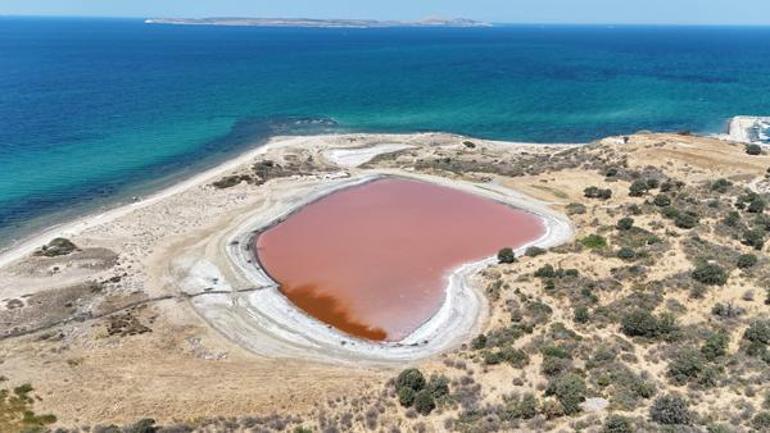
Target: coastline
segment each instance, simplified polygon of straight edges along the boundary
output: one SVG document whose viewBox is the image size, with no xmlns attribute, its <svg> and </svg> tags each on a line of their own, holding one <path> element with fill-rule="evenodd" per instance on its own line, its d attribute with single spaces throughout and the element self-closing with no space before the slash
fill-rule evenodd
<svg viewBox="0 0 770 433">
<path fill-rule="evenodd" d="M 445 351 L 470 338 L 478 329 L 486 314 L 484 296 L 470 282 L 473 276 L 493 262 L 491 258 L 463 265 L 449 274 L 446 299 L 439 310 L 411 335 L 397 344 L 384 345 L 358 341 L 318 323 L 285 299 L 273 282 L 233 245 L 252 235 L 255 230 L 279 219 L 316 195 L 324 195 L 359 182 L 383 176 L 405 176 L 468 191 L 538 214 L 547 226 L 545 236 L 530 244 L 521 246 L 519 253 L 532 243 L 545 247 L 566 241 L 572 235 L 569 222 L 547 209 L 546 205 L 526 198 L 506 188 L 485 184 L 483 188 L 464 182 L 394 170 L 357 169 L 361 165 L 382 154 L 413 150 L 419 146 L 461 143 L 469 138 L 449 134 L 422 133 L 418 134 L 342 134 L 273 138 L 268 143 L 152 194 L 140 201 L 82 217 L 50 228 L 31 237 L 0 255 L 0 271 L 29 256 L 42 245 L 57 237 L 77 238 L 89 231 L 101 232 L 99 238 L 115 231 L 115 222 L 125 220 L 129 224 L 158 207 L 172 213 L 181 206 L 185 195 L 197 196 L 196 206 L 207 206 L 206 199 L 213 191 L 209 184 L 217 178 L 243 169 L 260 156 L 292 148 L 316 154 L 335 168 L 330 172 L 278 181 L 286 186 L 267 188 L 268 205 L 248 214 L 233 217 L 242 221 L 234 227 L 222 225 L 227 236 L 217 235 L 212 243 L 218 250 L 196 256 L 175 252 L 164 256 L 163 260 L 171 260 L 171 284 L 178 295 L 190 297 L 190 305 L 202 319 L 230 340 L 258 355 L 335 362 L 365 362 L 378 365 L 422 359 Z M 492 141 L 471 139 L 491 147 L 515 151 L 548 151 L 553 145 Z M 270 344 L 253 345 L 255 335 L 267 336 L 273 340 Z M 213 281 L 218 282 L 216 293 L 207 293 Z M 142 278 L 142 284 L 157 278 L 150 275 Z M 153 294 L 167 294 L 167 288 Z M 151 252 L 154 245 L 144 245 Z"/>
</svg>

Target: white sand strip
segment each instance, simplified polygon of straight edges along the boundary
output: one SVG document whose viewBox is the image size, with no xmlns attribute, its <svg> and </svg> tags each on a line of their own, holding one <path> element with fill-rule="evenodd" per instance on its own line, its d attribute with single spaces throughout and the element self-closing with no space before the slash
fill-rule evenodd
<svg viewBox="0 0 770 433">
<path fill-rule="evenodd" d="M 354 168 L 370 161 L 377 156 L 415 147 L 411 145 L 399 143 L 385 143 L 361 148 L 333 148 L 322 152 L 322 156 L 331 163 L 343 168 Z"/>
</svg>

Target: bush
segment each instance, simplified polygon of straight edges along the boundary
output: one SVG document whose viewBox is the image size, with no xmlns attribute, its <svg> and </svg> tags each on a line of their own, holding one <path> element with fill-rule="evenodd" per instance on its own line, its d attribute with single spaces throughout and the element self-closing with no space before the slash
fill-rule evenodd
<svg viewBox="0 0 770 433">
<path fill-rule="evenodd" d="M 701 264 L 692 271 L 691 276 L 694 280 L 707 285 L 717 285 L 721 286 L 727 283 L 728 276 L 725 270 L 716 264 Z"/>
<path fill-rule="evenodd" d="M 449 380 L 446 376 L 442 375 L 438 375 L 434 374 L 431 377 L 426 388 L 434 398 L 434 399 L 438 400 L 445 397 L 449 394 Z"/>
<path fill-rule="evenodd" d="M 721 331 L 715 333 L 708 337 L 701 348 L 701 352 L 707 360 L 712 361 L 727 354 L 727 350 L 729 343 L 729 335 Z"/>
<path fill-rule="evenodd" d="M 636 254 L 633 249 L 625 247 L 620 249 L 617 253 L 617 257 L 623 260 L 630 261 L 636 258 Z"/>
<path fill-rule="evenodd" d="M 760 145 L 756 144 L 747 144 L 745 148 L 745 153 L 749 155 L 754 155 L 754 156 L 763 154 L 762 153 L 762 148 Z"/>
<path fill-rule="evenodd" d="M 670 197 L 667 195 L 662 193 L 657 195 L 656 196 L 653 201 L 654 204 L 659 207 L 665 207 L 670 206 L 672 202 Z"/>
<path fill-rule="evenodd" d="M 650 188 L 648 182 L 640 179 L 633 182 L 629 189 L 629 195 L 632 197 L 640 197 L 647 193 Z"/>
<path fill-rule="evenodd" d="M 511 248 L 506 247 L 500 250 L 497 255 L 498 262 L 502 264 L 509 264 L 513 263 L 517 261 L 515 254 Z"/>
<path fill-rule="evenodd" d="M 754 266 L 758 263 L 758 259 L 756 255 L 752 254 L 744 254 L 739 256 L 736 263 L 737 267 L 741 269 L 745 269 L 750 268 Z"/>
<path fill-rule="evenodd" d="M 680 397 L 675 395 L 666 395 L 656 399 L 650 410 L 650 416 L 653 421 L 660 424 L 669 425 L 687 425 L 691 424 L 693 417 L 688 408 L 688 404 Z"/>
<path fill-rule="evenodd" d="M 156 433 L 159 429 L 159 427 L 155 426 L 156 421 L 153 419 L 147 418 L 141 420 L 134 424 L 124 429 L 124 433 Z"/>
<path fill-rule="evenodd" d="M 472 349 L 477 350 L 479 350 L 485 348 L 487 343 L 487 338 L 484 333 L 480 334 L 472 340 L 471 345 Z"/>
<path fill-rule="evenodd" d="M 436 407 L 435 400 L 432 394 L 426 389 L 418 392 L 414 398 L 414 407 L 417 412 L 423 415 L 427 415 L 431 413 Z"/>
<path fill-rule="evenodd" d="M 522 397 L 508 403 L 506 410 L 508 416 L 513 419 L 530 419 L 535 417 L 538 413 L 538 402 L 535 396 L 531 393 L 527 393 Z"/>
<path fill-rule="evenodd" d="M 717 180 L 711 184 L 711 190 L 717 192 L 724 193 L 728 191 L 730 187 L 732 187 L 733 184 L 729 181 L 726 179 L 722 178 Z"/>
<path fill-rule="evenodd" d="M 585 214 L 587 210 L 585 206 L 579 203 L 571 203 L 567 205 L 566 210 L 567 215 L 580 215 Z"/>
<path fill-rule="evenodd" d="M 609 189 L 601 189 L 592 185 L 584 190 L 584 196 L 587 198 L 596 198 L 604 200 L 611 198 L 613 192 Z"/>
<path fill-rule="evenodd" d="M 683 385 L 690 381 L 699 377 L 705 366 L 705 360 L 703 356 L 700 352 L 693 350 L 686 350 L 679 353 L 669 364 L 667 373 L 675 385 Z"/>
<path fill-rule="evenodd" d="M 752 422 L 752 426 L 760 432 L 765 431 L 770 431 L 770 412 L 761 412 L 754 416 Z"/>
<path fill-rule="evenodd" d="M 540 248 L 536 246 L 531 246 L 526 249 L 525 254 L 526 256 L 530 257 L 534 257 L 546 254 L 547 250 Z"/>
<path fill-rule="evenodd" d="M 411 407 L 414 402 L 416 394 L 415 390 L 409 387 L 402 387 L 397 391 L 399 401 L 402 406 L 407 407 Z"/>
<path fill-rule="evenodd" d="M 634 225 L 635 220 L 629 217 L 626 217 L 621 219 L 617 222 L 616 228 L 620 230 L 625 231 L 632 229 Z"/>
<path fill-rule="evenodd" d="M 763 213 L 766 207 L 766 202 L 756 195 L 750 202 L 746 210 L 750 213 Z"/>
<path fill-rule="evenodd" d="M 546 395 L 551 395 L 555 396 L 562 406 L 566 415 L 574 414 L 580 412 L 580 404 L 585 400 L 586 386 L 583 378 L 575 374 L 569 373 L 558 377 L 550 383 L 546 391 Z"/>
<path fill-rule="evenodd" d="M 396 389 L 399 390 L 403 388 L 409 388 L 415 391 L 420 391 L 425 387 L 426 383 L 424 376 L 420 370 L 414 368 L 410 368 L 402 371 L 398 376 L 396 380 Z"/>
<path fill-rule="evenodd" d="M 640 309 L 633 311 L 622 318 L 621 323 L 621 328 L 623 333 L 628 336 L 638 336 L 652 338 L 669 333 L 673 330 L 673 325 L 672 321 L 666 318 L 658 319 L 649 311 Z"/>
<path fill-rule="evenodd" d="M 674 223 L 676 227 L 683 229 L 691 229 L 698 225 L 699 221 L 697 217 L 691 213 L 683 212 L 679 212 L 674 218 Z"/>
<path fill-rule="evenodd" d="M 759 251 L 763 249 L 765 241 L 765 235 L 763 230 L 759 229 L 754 229 L 752 230 L 748 230 L 744 232 L 743 237 L 742 243 L 745 245 L 750 246 Z"/>
<path fill-rule="evenodd" d="M 547 264 L 535 270 L 534 276 L 538 278 L 552 278 L 556 276 L 556 274 L 555 270 L 553 266 L 549 264 Z"/>
<path fill-rule="evenodd" d="M 590 318 L 588 308 L 584 306 L 580 306 L 574 309 L 574 321 L 578 323 L 584 324 L 589 322 Z"/>
<path fill-rule="evenodd" d="M 602 249 L 607 246 L 607 242 L 605 238 L 597 234 L 591 234 L 580 240 L 580 243 L 587 248 L 592 249 Z"/>
<path fill-rule="evenodd" d="M 605 421 L 603 428 L 602 433 L 632 433 L 633 431 L 631 421 L 629 418 L 618 415 L 609 415 Z"/>
<path fill-rule="evenodd" d="M 743 338 L 751 342 L 766 345 L 770 344 L 770 320 L 754 320 L 745 332 Z"/>
</svg>

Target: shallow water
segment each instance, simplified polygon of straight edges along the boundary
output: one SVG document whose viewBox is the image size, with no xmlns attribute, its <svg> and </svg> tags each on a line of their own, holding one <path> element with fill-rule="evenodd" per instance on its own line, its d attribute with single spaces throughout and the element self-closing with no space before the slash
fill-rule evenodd
<svg viewBox="0 0 770 433">
<path fill-rule="evenodd" d="M 419 181 L 387 178 L 337 192 L 303 208 L 284 221 L 260 234 L 256 240 L 256 250 L 261 263 L 289 299 L 312 316 L 349 334 L 373 340 L 398 341 L 407 336 L 435 313 L 443 302 L 448 273 L 462 264 L 491 256 L 505 246 L 516 247 L 540 238 L 545 230 L 542 220 L 535 215 L 468 193 Z"/>
</svg>

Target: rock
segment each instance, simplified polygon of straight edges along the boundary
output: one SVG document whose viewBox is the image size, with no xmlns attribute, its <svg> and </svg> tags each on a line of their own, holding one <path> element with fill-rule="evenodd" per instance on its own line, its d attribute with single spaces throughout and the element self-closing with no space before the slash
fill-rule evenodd
<svg viewBox="0 0 770 433">
<path fill-rule="evenodd" d="M 78 247 L 74 243 L 69 240 L 65 238 L 55 238 L 46 245 L 45 245 L 38 251 L 34 254 L 41 256 L 52 257 L 66 255 L 78 250 Z"/>
<path fill-rule="evenodd" d="M 595 412 L 599 412 L 605 409 L 609 404 L 608 400 L 601 398 L 588 398 L 584 402 L 580 404 L 581 409 L 586 412 L 592 413 Z"/>
</svg>

